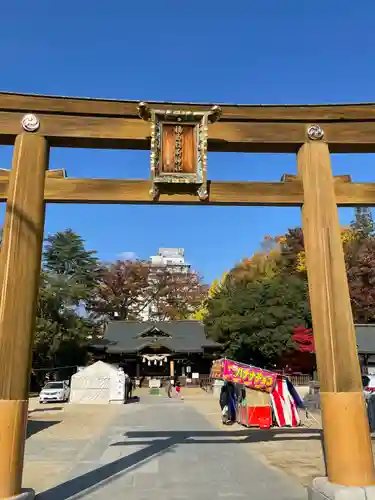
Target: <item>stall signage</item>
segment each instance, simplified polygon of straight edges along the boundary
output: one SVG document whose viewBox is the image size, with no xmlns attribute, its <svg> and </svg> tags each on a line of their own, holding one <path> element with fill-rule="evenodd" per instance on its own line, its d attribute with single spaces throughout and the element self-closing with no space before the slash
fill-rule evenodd
<svg viewBox="0 0 375 500">
<path fill-rule="evenodd" d="M 277 374 L 269 371 L 235 362 L 226 359 L 222 361 L 223 365 L 223 369 L 222 376 L 224 380 L 242 384 L 249 388 L 267 392 L 272 392 L 274 386 L 277 378 Z"/>
<path fill-rule="evenodd" d="M 224 378 L 223 377 L 223 360 L 217 360 L 213 362 L 211 370 L 211 378 L 218 379 Z"/>
</svg>

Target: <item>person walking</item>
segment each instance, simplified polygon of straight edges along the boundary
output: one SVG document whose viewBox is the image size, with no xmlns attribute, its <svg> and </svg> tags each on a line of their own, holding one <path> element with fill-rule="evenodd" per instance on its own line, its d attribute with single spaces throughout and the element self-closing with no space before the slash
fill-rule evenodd
<svg viewBox="0 0 375 500">
<path fill-rule="evenodd" d="M 132 396 L 133 384 L 131 379 L 128 374 L 125 374 L 125 403 L 129 401 L 129 400 Z"/>
<path fill-rule="evenodd" d="M 128 385 L 128 393 L 127 398 L 128 400 L 132 399 L 132 393 L 134 384 L 133 383 L 132 379 L 129 376 Z"/>
<path fill-rule="evenodd" d="M 179 381 L 178 381 L 175 388 L 176 394 L 179 399 L 183 400 L 183 397 L 181 393 L 181 385 Z"/>
<path fill-rule="evenodd" d="M 173 380 L 169 380 L 166 386 L 166 390 L 168 398 L 172 398 L 173 392 Z"/>
<path fill-rule="evenodd" d="M 222 420 L 223 424 L 228 425 L 234 423 L 236 420 L 236 390 L 234 384 L 231 382 L 225 381 L 220 394 L 220 405 L 222 412 Z"/>
</svg>

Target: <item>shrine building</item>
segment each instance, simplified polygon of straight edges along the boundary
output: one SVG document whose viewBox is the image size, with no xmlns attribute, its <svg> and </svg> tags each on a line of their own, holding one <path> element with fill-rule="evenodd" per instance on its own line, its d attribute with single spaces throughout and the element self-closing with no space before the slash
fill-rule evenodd
<svg viewBox="0 0 375 500">
<path fill-rule="evenodd" d="M 140 380 L 146 378 L 183 378 L 185 383 L 197 383 L 199 379 L 209 376 L 213 359 L 220 356 L 221 346 L 217 343 L 206 337 L 203 323 L 199 321 L 181 320 L 179 321 L 151 322 L 129 321 L 112 321 L 108 323 L 103 338 L 94 342 L 91 347 L 95 359 L 122 366 L 130 376 Z"/>
</svg>

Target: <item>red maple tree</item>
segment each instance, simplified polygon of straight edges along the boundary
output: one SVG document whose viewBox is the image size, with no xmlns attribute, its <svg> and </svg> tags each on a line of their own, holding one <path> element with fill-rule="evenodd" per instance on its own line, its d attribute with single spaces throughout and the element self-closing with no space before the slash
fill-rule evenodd
<svg viewBox="0 0 375 500">
<path fill-rule="evenodd" d="M 313 334 L 312 329 L 309 329 L 302 326 L 297 326 L 293 332 L 292 337 L 297 346 L 297 350 L 300 352 L 315 353 L 315 347 Z"/>
<path fill-rule="evenodd" d="M 279 360 L 278 367 L 280 369 L 292 373 L 308 373 L 312 374 L 316 368 L 315 347 L 312 329 L 307 328 L 303 326 L 298 326 L 293 329 L 292 338 L 295 343 L 295 350 L 288 353 Z"/>
</svg>

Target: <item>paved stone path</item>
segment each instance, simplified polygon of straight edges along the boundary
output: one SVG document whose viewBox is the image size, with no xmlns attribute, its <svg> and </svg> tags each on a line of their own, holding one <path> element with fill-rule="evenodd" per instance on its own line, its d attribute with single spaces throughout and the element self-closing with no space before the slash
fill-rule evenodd
<svg viewBox="0 0 375 500">
<path fill-rule="evenodd" d="M 127 500 L 178 500 L 183 499 L 206 500 L 222 499 L 289 500 L 305 500 L 307 496 L 305 490 L 280 472 L 269 468 L 241 446 L 241 439 L 246 438 L 247 430 L 230 432 L 218 430 L 193 408 L 182 401 L 170 400 L 164 397 L 148 396 L 139 404 L 124 406 L 118 417 L 106 428 L 103 436 L 95 437 L 80 451 L 72 453 L 73 443 L 64 450 L 59 450 L 63 459 L 72 461 L 70 471 L 64 482 L 37 495 L 38 500 L 67 500 L 80 499 L 105 500 L 120 498 Z"/>
</svg>

